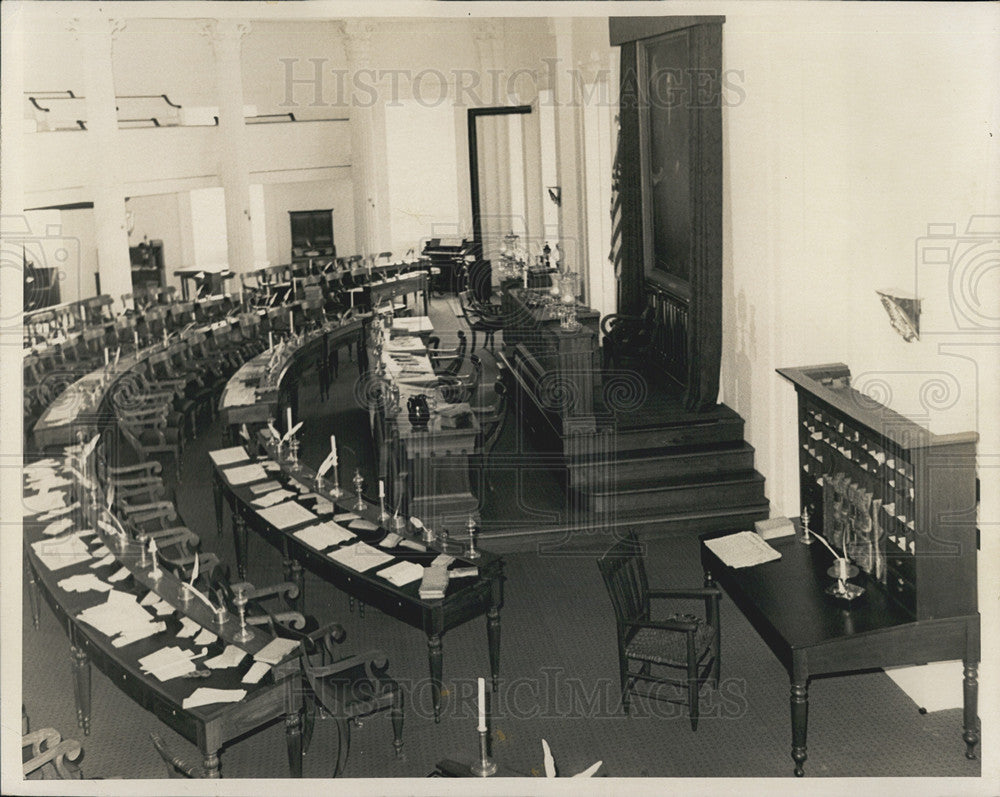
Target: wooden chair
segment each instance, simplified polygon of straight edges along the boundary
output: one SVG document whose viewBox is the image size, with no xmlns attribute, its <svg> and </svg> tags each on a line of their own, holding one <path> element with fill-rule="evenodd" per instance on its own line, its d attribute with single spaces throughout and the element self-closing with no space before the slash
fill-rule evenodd
<svg viewBox="0 0 1000 797">
<path fill-rule="evenodd" d="M 374 650 L 338 659 L 337 646 L 345 640 L 346 634 L 341 626 L 335 624 L 322 630 L 318 639 L 308 638 L 300 641 L 302 671 L 315 701 L 337 724 L 339 745 L 332 777 L 337 777 L 346 765 L 350 746 L 350 722 L 389 708 L 393 727 L 393 744 L 397 758 L 402 754 L 403 693 L 398 683 L 388 676 L 388 661 L 382 651 Z M 303 742 L 306 748 L 311 738 L 313 725 L 312 705 L 307 701 Z"/>
<path fill-rule="evenodd" d="M 164 414 L 151 413 L 145 416 L 118 411 L 118 427 L 122 440 L 129 446 L 140 461 L 147 461 L 159 454 L 168 454 L 173 458 L 176 480 L 180 479 L 182 441 L 182 437 L 176 429 L 168 428 Z"/>
<path fill-rule="evenodd" d="M 708 681 L 718 688 L 720 664 L 719 588 L 650 590 L 639 543 L 633 532 L 613 545 L 597 562 L 613 606 L 616 620 L 623 710 L 628 714 L 631 693 L 688 706 L 691 729 L 696 731 L 699 715 L 699 688 Z M 676 612 L 659 619 L 652 619 L 651 601 L 693 600 L 704 601 L 704 618 L 690 614 Z M 687 700 L 681 701 L 661 694 L 663 687 L 687 687 Z M 665 675 L 655 676 L 650 673 L 653 666 L 665 669 Z M 638 682 L 648 683 L 653 687 L 643 691 L 634 689 Z"/>
<path fill-rule="evenodd" d="M 23 777 L 27 779 L 82 779 L 83 773 L 75 763 L 82 755 L 82 748 L 78 741 L 70 739 L 62 739 L 59 732 L 51 728 L 46 728 L 24 734 L 22 740 Z"/>
<path fill-rule="evenodd" d="M 428 338 L 428 356 L 437 376 L 458 376 L 464 363 L 467 347 L 466 335 L 463 330 L 458 330 L 456 348 L 449 350 L 441 350 L 440 345 L 440 340 L 436 335 Z"/>
<path fill-rule="evenodd" d="M 611 314 L 603 317 L 600 323 L 602 335 L 602 357 L 604 367 L 624 368 L 633 365 L 642 370 L 650 355 L 653 344 L 653 309 L 648 307 L 641 315 Z"/>
<path fill-rule="evenodd" d="M 472 353 L 469 358 L 471 368 L 469 374 L 465 376 L 446 374 L 439 375 L 438 387 L 445 400 L 451 403 L 473 403 L 478 391 L 483 371 L 482 359 L 477 355 Z"/>
<path fill-rule="evenodd" d="M 470 290 L 463 290 L 458 295 L 459 301 L 463 316 L 472 333 L 471 351 L 476 351 L 476 338 L 478 332 L 483 332 L 485 336 L 485 343 L 491 351 L 495 350 L 494 334 L 496 330 L 503 328 L 503 317 L 498 310 L 483 305 L 474 299 Z"/>
<path fill-rule="evenodd" d="M 479 406 L 473 405 L 472 409 L 480 426 L 479 443 L 476 454 L 470 458 L 471 464 L 479 471 L 487 489 L 492 492 L 494 488 L 488 473 L 488 460 L 502 433 L 509 413 L 510 404 L 505 369 L 498 362 L 498 371 L 494 386 L 495 401 L 489 406 Z"/>
</svg>

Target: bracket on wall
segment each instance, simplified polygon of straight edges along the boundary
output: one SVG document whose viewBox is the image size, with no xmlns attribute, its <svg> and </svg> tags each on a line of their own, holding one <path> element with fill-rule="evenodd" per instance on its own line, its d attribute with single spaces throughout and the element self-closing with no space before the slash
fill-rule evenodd
<svg viewBox="0 0 1000 797">
<path fill-rule="evenodd" d="M 547 192 L 549 197 L 553 203 L 557 206 L 561 205 L 561 186 L 551 186 L 547 188 Z"/>
<path fill-rule="evenodd" d="M 889 316 L 892 327 L 908 342 L 919 339 L 920 299 L 904 291 L 893 289 L 876 290 L 886 311 Z"/>
</svg>

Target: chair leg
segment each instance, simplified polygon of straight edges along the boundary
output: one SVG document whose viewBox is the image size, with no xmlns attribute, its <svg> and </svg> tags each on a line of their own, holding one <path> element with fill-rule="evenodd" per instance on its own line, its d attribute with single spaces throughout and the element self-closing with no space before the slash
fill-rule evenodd
<svg viewBox="0 0 1000 797">
<path fill-rule="evenodd" d="M 401 758 L 403 745 L 402 734 L 404 714 L 403 711 L 403 705 L 404 697 L 401 689 L 397 687 L 390 713 L 393 730 L 393 744 L 395 751 L 396 758 Z"/>
<path fill-rule="evenodd" d="M 477 332 L 473 327 L 471 330 L 471 347 L 469 350 L 470 354 L 476 352 L 476 342 Z"/>
<path fill-rule="evenodd" d="M 337 759 L 333 776 L 336 777 L 340 775 L 346 765 L 350 746 L 350 720 L 338 716 L 335 720 L 337 726 L 339 746 L 338 746 Z"/>
<path fill-rule="evenodd" d="M 693 658 L 689 658 L 688 671 L 688 696 L 689 714 L 692 731 L 696 731 L 699 717 L 699 685 L 697 665 Z"/>
<path fill-rule="evenodd" d="M 620 676 L 622 699 L 622 705 L 625 716 L 629 715 L 630 705 L 629 678 L 628 671 L 628 662 L 624 655 L 620 652 L 619 656 Z"/>
</svg>

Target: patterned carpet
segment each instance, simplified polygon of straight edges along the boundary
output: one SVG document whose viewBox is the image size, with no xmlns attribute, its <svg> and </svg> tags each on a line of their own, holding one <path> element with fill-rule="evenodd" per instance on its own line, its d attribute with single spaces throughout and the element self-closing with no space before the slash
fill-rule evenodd
<svg viewBox="0 0 1000 797">
<path fill-rule="evenodd" d="M 541 738 L 549 741 L 561 774 L 572 774 L 600 759 L 608 777 L 792 777 L 787 674 L 738 610 L 725 598 L 722 605 L 722 685 L 704 693 L 699 731 L 692 732 L 682 707 L 636 700 L 630 717 L 620 714 L 613 614 L 592 555 L 525 553 L 507 554 L 505 604 L 502 613 L 501 688 L 492 707 L 493 756 L 506 768 L 529 776 L 542 774 Z M 348 609 L 347 597 L 307 573 L 307 609 L 322 622 L 336 619 L 347 628 L 347 650 L 384 649 L 406 694 L 404 759 L 394 759 L 388 714 L 376 715 L 354 731 L 345 778 L 423 778 L 442 757 L 470 762 L 476 750 L 475 682 L 488 673 L 485 621 L 480 618 L 444 636 L 445 694 L 442 721 L 436 725 L 431 716 L 426 643 L 422 633 L 369 608 L 363 618 Z M 920 715 L 915 704 L 881 671 L 813 680 L 810 691 L 808 776 L 877 776 L 978 777 L 981 763 L 964 759 L 959 709 Z M 93 732 L 82 739 L 76 724 L 67 638 L 45 606 L 40 631 L 32 630 L 26 597 L 23 610 L 23 700 L 34 728 L 50 726 L 84 742 L 84 774 L 89 778 L 163 778 L 166 771 L 147 734 L 161 733 L 175 753 L 197 762 L 197 749 L 121 693 L 104 675 L 93 671 Z M 342 435 L 346 468 L 372 466 L 365 424 L 337 413 L 352 413 L 353 363 L 344 362 L 330 402 L 319 402 L 314 381 L 306 378 L 299 402 L 313 441 L 324 441 L 333 427 Z M 186 524 L 202 536 L 203 547 L 233 561 L 231 532 L 216 536 L 206 452 L 222 444 L 218 427 L 188 445 L 177 502 Z M 283 725 L 277 723 L 226 748 L 221 758 L 224 778 L 287 778 Z M 696 543 L 688 537 L 666 537 L 649 542 L 646 554 L 651 584 L 698 585 L 702 581 Z M 305 761 L 306 777 L 329 777 L 337 745 L 332 722 L 320 722 Z M 281 580 L 279 555 L 251 534 L 249 579 L 259 585 Z M 315 465 L 321 442 L 303 450 L 305 460 Z M 345 431 L 344 420 L 353 420 L 354 440 Z"/>
</svg>

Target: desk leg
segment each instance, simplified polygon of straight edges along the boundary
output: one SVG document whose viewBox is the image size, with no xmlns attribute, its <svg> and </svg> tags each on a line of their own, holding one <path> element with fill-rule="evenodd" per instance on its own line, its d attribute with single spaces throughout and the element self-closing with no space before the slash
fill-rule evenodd
<svg viewBox="0 0 1000 797">
<path fill-rule="evenodd" d="M 298 594 L 294 602 L 294 606 L 295 610 L 305 613 L 305 597 L 304 592 L 305 582 L 303 566 L 296 559 L 291 559 L 289 567 L 291 583 L 294 583 L 298 590 Z"/>
<path fill-rule="evenodd" d="M 286 714 L 285 721 L 286 743 L 289 766 L 290 777 L 302 778 L 302 720 L 300 710 L 297 706 Z"/>
<path fill-rule="evenodd" d="M 85 735 L 89 735 L 91 715 L 91 674 L 89 657 L 84 648 L 71 643 L 72 666 L 74 675 L 74 686 L 78 723 Z"/>
<path fill-rule="evenodd" d="M 25 576 L 27 581 L 29 599 L 33 629 L 38 630 L 40 626 L 40 602 L 39 587 L 26 555 L 24 561 Z"/>
<path fill-rule="evenodd" d="M 801 778 L 804 774 L 803 765 L 807 758 L 806 738 L 807 730 L 808 704 L 808 682 L 804 680 L 800 682 L 792 682 L 790 692 L 790 701 L 792 728 L 792 756 L 795 763 L 795 775 Z"/>
<path fill-rule="evenodd" d="M 238 574 L 241 581 L 246 580 L 247 558 L 248 531 L 245 520 L 237 513 L 233 514 L 234 545 Z"/>
<path fill-rule="evenodd" d="M 217 524 L 217 536 L 221 537 L 223 530 L 223 497 L 218 475 L 214 475 L 212 484 L 213 492 L 213 497 L 215 513 Z"/>
<path fill-rule="evenodd" d="M 441 637 L 439 633 L 428 636 L 428 649 L 430 670 L 432 686 L 432 697 L 435 723 L 440 723 L 440 714 L 443 666 L 443 655 Z"/>
<path fill-rule="evenodd" d="M 491 607 L 487 614 L 487 630 L 489 655 L 492 679 L 492 692 L 498 692 L 499 670 L 500 635 L 500 619 L 499 610 L 495 607 Z"/>
<path fill-rule="evenodd" d="M 213 750 L 205 755 L 203 760 L 204 778 L 218 779 L 221 778 L 220 765 L 218 750 Z"/>
<path fill-rule="evenodd" d="M 973 761 L 976 757 L 975 748 L 979 740 L 978 727 L 978 691 L 977 668 L 978 662 L 966 660 L 964 664 L 963 691 L 964 702 L 963 723 L 963 739 L 966 744 L 965 757 Z"/>
</svg>

